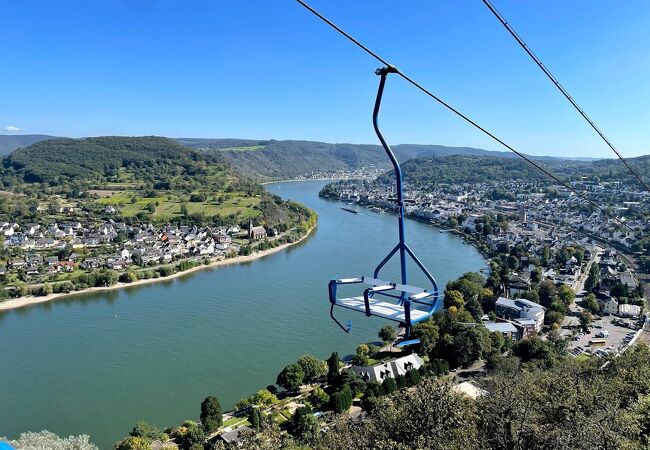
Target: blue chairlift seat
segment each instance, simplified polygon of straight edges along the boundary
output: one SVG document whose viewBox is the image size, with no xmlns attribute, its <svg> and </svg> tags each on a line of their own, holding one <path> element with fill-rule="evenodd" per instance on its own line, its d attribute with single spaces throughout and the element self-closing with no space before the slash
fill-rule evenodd
<svg viewBox="0 0 650 450">
<path fill-rule="evenodd" d="M 385 140 L 378 126 L 378 116 L 386 80 L 388 73 L 398 73 L 394 67 L 390 66 L 376 70 L 376 74 L 381 76 L 373 113 L 373 125 L 376 133 L 394 168 L 396 178 L 399 242 L 375 269 L 372 277 L 367 276 L 330 280 L 328 287 L 331 317 L 343 330 L 349 333 L 351 326 L 345 327 L 334 317 L 334 307 L 338 306 L 355 311 L 362 312 L 367 316 L 375 316 L 398 322 L 406 329 L 406 337 L 408 338 L 413 325 L 425 320 L 438 310 L 442 309 L 442 301 L 439 297 L 438 287 L 434 278 L 406 244 L 404 224 L 404 206 L 401 168 L 392 150 Z M 407 284 L 407 268 L 406 261 L 407 255 L 411 258 L 430 282 L 433 287 L 429 290 Z M 400 283 L 385 281 L 378 278 L 382 267 L 399 251 L 401 278 Z M 337 286 L 356 284 L 367 286 L 361 295 L 341 298 L 337 297 Z"/>
</svg>

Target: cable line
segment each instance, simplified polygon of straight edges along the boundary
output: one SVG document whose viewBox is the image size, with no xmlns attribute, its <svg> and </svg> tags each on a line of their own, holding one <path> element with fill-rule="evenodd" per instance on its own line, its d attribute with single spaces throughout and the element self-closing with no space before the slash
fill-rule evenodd
<svg viewBox="0 0 650 450">
<path fill-rule="evenodd" d="M 596 132 L 623 163 L 631 173 L 648 192 L 650 192 L 650 187 L 646 183 L 632 168 L 611 142 L 577 103 L 562 85 L 546 67 L 542 62 L 511 26 L 500 12 L 491 4 L 489 0 L 481 0 L 499 21 L 514 38 L 517 42 L 532 59 L 571 104 Z"/>
<path fill-rule="evenodd" d="M 295 0 L 300 4 L 327 24 L 374 58 L 386 66 L 392 69 L 395 73 L 453 113 L 521 158 L 552 179 L 604 214 L 629 230 L 633 231 L 630 227 L 615 216 L 611 214 L 604 208 L 587 197 L 582 193 L 576 190 L 565 181 L 550 172 L 545 168 L 524 154 L 518 151 L 511 146 L 446 102 L 431 92 L 381 57 L 330 20 L 312 7 L 303 0 Z"/>
</svg>

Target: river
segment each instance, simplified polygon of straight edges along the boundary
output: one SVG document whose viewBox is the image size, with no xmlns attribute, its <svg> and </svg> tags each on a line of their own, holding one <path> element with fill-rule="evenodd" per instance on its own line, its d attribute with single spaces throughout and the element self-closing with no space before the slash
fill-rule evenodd
<svg viewBox="0 0 650 450">
<path fill-rule="evenodd" d="M 142 419 L 161 428 L 199 417 L 199 404 L 208 394 L 216 395 L 226 409 L 232 407 L 236 401 L 275 381 L 277 372 L 306 352 L 325 359 L 334 350 L 343 355 L 353 352 L 359 342 L 374 340 L 383 321 L 351 312 L 340 314 L 343 322 L 353 318 L 352 334 L 345 334 L 328 318 L 327 281 L 332 277 L 370 275 L 372 269 L 397 242 L 396 216 L 360 209 L 360 215 L 341 210 L 341 204 L 317 197 L 324 181 L 275 183 L 266 186 L 269 191 L 307 205 L 319 214 L 319 226 L 303 243 L 253 262 L 208 270 L 165 282 L 104 293 L 87 294 L 6 312 L 0 314 L 0 436 L 17 437 L 20 432 L 46 429 L 60 435 L 87 434 L 102 448 L 111 448 L 112 443 L 127 434 L 135 422 Z M 458 238 L 419 222 L 407 221 L 407 240 L 441 285 L 467 271 L 477 271 L 486 264 L 478 252 Z"/>
</svg>

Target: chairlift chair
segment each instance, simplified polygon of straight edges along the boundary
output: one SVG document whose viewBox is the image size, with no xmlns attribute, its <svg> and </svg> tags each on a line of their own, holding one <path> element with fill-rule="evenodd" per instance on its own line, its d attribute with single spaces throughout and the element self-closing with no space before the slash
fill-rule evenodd
<svg viewBox="0 0 650 450">
<path fill-rule="evenodd" d="M 330 280 L 328 286 L 331 318 L 345 331 L 349 333 L 353 324 L 349 320 L 346 328 L 334 317 L 334 307 L 337 306 L 363 313 L 367 316 L 375 316 L 397 322 L 404 328 L 407 339 L 414 325 L 427 319 L 435 312 L 443 308 L 442 301 L 439 297 L 439 291 L 435 279 L 406 243 L 404 224 L 404 205 L 401 168 L 392 150 L 384 138 L 378 125 L 378 116 L 385 85 L 388 74 L 398 72 L 392 65 L 375 70 L 380 77 L 380 81 L 373 112 L 373 121 L 374 129 L 395 170 L 398 213 L 398 226 L 399 240 L 397 244 L 375 269 L 372 277 L 366 276 Z M 407 284 L 407 255 L 411 258 L 432 285 L 429 290 Z M 380 273 L 385 264 L 399 252 L 401 279 L 399 283 L 380 279 Z M 355 285 L 366 286 L 361 295 L 337 299 L 337 288 L 341 285 Z"/>
</svg>

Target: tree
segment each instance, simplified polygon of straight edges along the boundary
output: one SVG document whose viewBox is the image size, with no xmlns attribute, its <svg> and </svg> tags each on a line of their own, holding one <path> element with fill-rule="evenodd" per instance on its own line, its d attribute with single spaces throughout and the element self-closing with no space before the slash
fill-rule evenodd
<svg viewBox="0 0 650 450">
<path fill-rule="evenodd" d="M 43 286 L 42 290 L 42 294 L 45 296 L 49 295 L 53 293 L 53 288 L 51 284 L 49 283 L 45 283 Z"/>
<path fill-rule="evenodd" d="M 255 405 L 259 407 L 266 407 L 278 403 L 278 399 L 276 395 L 265 389 L 263 389 L 258 391 L 253 397 L 252 402 Z"/>
<path fill-rule="evenodd" d="M 444 306 L 448 309 L 453 306 L 459 310 L 463 308 L 465 304 L 465 301 L 461 292 L 456 290 L 446 290 L 444 294 Z"/>
<path fill-rule="evenodd" d="M 130 433 L 129 432 L 130 436 L 144 438 L 149 440 L 153 440 L 160 439 L 162 434 L 160 430 L 153 426 L 143 421 L 138 421 Z"/>
<path fill-rule="evenodd" d="M 340 374 L 336 381 L 336 385 L 343 387 L 344 386 L 348 386 L 351 391 L 353 396 L 355 396 L 365 391 L 366 387 L 366 384 L 359 374 L 353 370 L 349 369 L 344 369 Z"/>
<path fill-rule="evenodd" d="M 558 295 L 567 307 L 568 306 L 572 304 L 575 298 L 575 293 L 572 288 L 564 284 L 563 284 L 559 286 L 558 291 Z"/>
<path fill-rule="evenodd" d="M 382 341 L 382 342 L 386 344 L 391 343 L 395 340 L 396 336 L 396 331 L 394 327 L 390 325 L 384 325 L 380 330 L 378 334 L 378 336 Z"/>
<path fill-rule="evenodd" d="M 342 389 L 336 392 L 332 395 L 330 399 L 332 410 L 336 413 L 342 413 L 348 411 L 352 404 L 352 394 L 349 385 L 344 385 Z"/>
<path fill-rule="evenodd" d="M 352 363 L 357 366 L 369 366 L 369 348 L 367 344 L 361 344 L 357 346 L 356 353 L 352 360 Z"/>
<path fill-rule="evenodd" d="M 223 420 L 222 415 L 222 408 L 217 398 L 213 396 L 207 396 L 201 404 L 201 412 L 200 417 L 202 425 L 207 432 L 213 432 L 220 428 Z"/>
<path fill-rule="evenodd" d="M 116 443 L 114 447 L 115 450 L 151 450 L 151 440 L 141 437 L 137 437 L 131 436 L 121 441 Z"/>
<path fill-rule="evenodd" d="M 311 393 L 309 397 L 310 403 L 316 408 L 320 408 L 328 403 L 331 397 L 320 387 L 316 387 Z"/>
<path fill-rule="evenodd" d="M 582 327 L 585 332 L 587 329 L 589 324 L 593 322 L 594 318 L 592 314 L 590 312 L 586 311 L 581 311 L 578 315 L 579 320 Z"/>
<path fill-rule="evenodd" d="M 262 413 L 260 409 L 261 408 L 252 408 L 249 416 L 248 419 L 251 424 L 251 427 L 256 430 L 260 430 L 263 420 Z"/>
<path fill-rule="evenodd" d="M 388 377 L 383 380 L 382 385 L 385 394 L 389 395 L 397 390 L 397 385 L 396 381 L 392 378 Z"/>
<path fill-rule="evenodd" d="M 181 449 L 186 450 L 193 450 L 198 446 L 202 447 L 206 437 L 204 429 L 197 424 L 192 422 L 185 426 L 183 430 L 177 436 L 177 440 Z"/>
<path fill-rule="evenodd" d="M 600 282 L 600 277 L 599 268 L 597 264 L 592 264 L 590 269 L 589 274 L 585 282 L 584 289 L 588 292 L 594 291 L 598 286 Z"/>
<path fill-rule="evenodd" d="M 406 380 L 406 384 L 410 387 L 419 384 L 421 380 L 421 376 L 418 370 L 414 369 L 411 369 L 406 372 L 405 376 Z"/>
<path fill-rule="evenodd" d="M 182 203 L 184 204 L 181 204 L 181 208 L 180 212 L 182 216 L 184 216 L 186 219 L 189 215 L 189 213 L 188 208 L 186 203 Z"/>
<path fill-rule="evenodd" d="M 582 304 L 583 307 L 593 314 L 598 314 L 600 311 L 600 309 L 595 296 L 593 293 L 590 293 L 584 297 Z"/>
<path fill-rule="evenodd" d="M 299 388 L 302 384 L 304 382 L 305 376 L 304 372 L 299 364 L 294 363 L 288 365 L 278 374 L 276 382 L 278 385 L 289 391 L 293 391 Z"/>
<path fill-rule="evenodd" d="M 317 418 L 313 414 L 311 408 L 304 406 L 297 409 L 292 418 L 291 425 L 291 433 L 300 443 L 309 445 L 315 442 L 318 436 L 319 427 Z"/>
<path fill-rule="evenodd" d="M 554 283 L 550 280 L 544 280 L 539 283 L 538 293 L 539 293 L 540 304 L 546 307 L 548 307 L 553 299 L 557 294 L 557 289 Z"/>
<path fill-rule="evenodd" d="M 304 355 L 299 358 L 297 362 L 301 367 L 304 373 L 305 380 L 311 382 L 316 381 L 320 378 L 327 373 L 327 364 L 323 361 L 311 355 Z"/>
<path fill-rule="evenodd" d="M 7 442 L 16 449 L 37 449 L 60 450 L 66 450 L 70 449 L 79 450 L 98 450 L 98 447 L 91 443 L 88 435 L 71 436 L 64 438 L 60 437 L 53 433 L 45 430 L 40 432 L 29 432 L 21 433 L 17 440 L 9 440 L 0 437 L 0 442 Z"/>
<path fill-rule="evenodd" d="M 327 361 L 328 368 L 327 377 L 328 384 L 332 384 L 337 377 L 338 377 L 340 360 L 337 352 L 333 352 Z"/>
<path fill-rule="evenodd" d="M 438 342 L 440 334 L 437 324 L 432 319 L 428 319 L 415 325 L 413 329 L 413 336 L 420 340 L 423 352 L 427 354 L 431 354 L 435 348 Z"/>
</svg>

